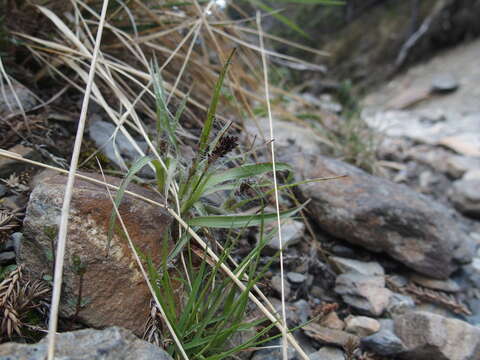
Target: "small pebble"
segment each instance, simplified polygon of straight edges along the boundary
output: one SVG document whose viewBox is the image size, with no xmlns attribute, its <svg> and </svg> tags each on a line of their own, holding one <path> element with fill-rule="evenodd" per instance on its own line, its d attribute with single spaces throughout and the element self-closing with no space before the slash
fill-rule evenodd
<svg viewBox="0 0 480 360">
<path fill-rule="evenodd" d="M 303 283 L 306 279 L 307 277 L 303 274 L 302 274 L 295 272 L 288 272 L 287 275 L 288 280 L 292 283 L 295 284 L 299 284 Z"/>
</svg>

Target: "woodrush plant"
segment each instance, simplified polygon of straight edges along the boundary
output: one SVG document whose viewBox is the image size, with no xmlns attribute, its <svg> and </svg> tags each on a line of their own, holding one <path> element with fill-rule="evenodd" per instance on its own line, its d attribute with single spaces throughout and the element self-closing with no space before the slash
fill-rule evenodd
<svg viewBox="0 0 480 360">
<path fill-rule="evenodd" d="M 224 244 L 215 244 L 220 251 L 218 262 L 212 262 L 203 251 L 191 244 L 189 232 L 181 232 L 176 223 L 164 234 L 162 259 L 152 259 L 149 254 L 141 254 L 139 250 L 135 250 L 147 265 L 149 281 L 161 306 L 188 356 L 192 359 L 222 359 L 271 339 L 265 336 L 275 324 L 271 322 L 241 344 L 228 346 L 228 340 L 235 334 L 255 329 L 265 322 L 265 318 L 245 321 L 249 297 L 268 265 L 259 268 L 261 252 L 269 237 L 263 236 L 265 223 L 278 219 L 276 213 L 265 213 L 266 197 L 257 192 L 252 182 L 249 186 L 254 189 L 255 196 L 241 201 L 241 206 L 246 206 L 250 202 L 256 200 L 261 202 L 259 212 L 251 214 L 228 213 L 233 207 L 227 198 L 220 206 L 207 205 L 203 197 L 222 191 L 235 195 L 247 179 L 267 174 L 272 171 L 272 163 L 244 163 L 228 168 L 219 169 L 227 156 L 238 147 L 238 138 L 227 134 L 230 126 L 226 125 L 213 137 L 213 131 L 216 112 L 225 76 L 234 52 L 229 57 L 219 76 L 198 142 L 198 152 L 189 165 L 180 155 L 179 120 L 185 107 L 185 99 L 174 115 L 169 111 L 158 67 L 153 66 L 152 78 L 156 98 L 158 139 L 157 144 L 165 160 L 141 158 L 131 168 L 120 186 L 114 203 L 118 207 L 128 184 L 145 165 L 151 162 L 156 170 L 156 188 L 167 199 L 174 198 L 173 204 L 181 216 L 196 231 L 213 237 L 213 229 L 226 229 Z M 229 255 L 246 227 L 259 226 L 260 241 L 240 263 L 236 264 Z M 219 271 L 223 263 L 233 266 L 233 273 L 245 282 L 245 289 L 239 290 L 233 280 Z M 176 358 L 180 356 L 177 345 L 164 339 L 165 349 Z M 109 230 L 109 242 L 113 234 L 115 227 L 116 212 L 112 212 Z M 160 338 L 152 335 L 153 320 L 149 322 L 146 332 L 148 338 Z M 299 208 L 281 212 L 281 219 L 293 215 Z M 291 169 L 287 164 L 277 163 L 276 169 L 282 171 Z M 229 156 L 228 163 L 238 163 L 241 156 Z M 259 186 L 266 186 L 265 181 L 261 181 Z M 182 266 L 177 265 L 180 257 Z M 173 249 L 168 248 L 174 241 Z"/>
</svg>

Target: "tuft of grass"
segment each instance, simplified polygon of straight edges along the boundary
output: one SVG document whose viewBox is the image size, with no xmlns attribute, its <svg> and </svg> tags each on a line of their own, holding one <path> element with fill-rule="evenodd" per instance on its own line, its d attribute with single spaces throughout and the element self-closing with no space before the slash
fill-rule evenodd
<svg viewBox="0 0 480 360">
<path fill-rule="evenodd" d="M 217 261 L 212 261 L 205 251 L 190 243 L 191 236 L 175 223 L 164 235 L 164 251 L 161 259 L 153 259 L 147 254 L 142 254 L 136 249 L 137 254 L 146 264 L 149 282 L 168 322 L 189 358 L 208 359 L 222 359 L 271 339 L 266 335 L 276 323 L 269 323 L 241 344 L 228 346 L 228 340 L 237 333 L 255 329 L 265 322 L 265 317 L 249 323 L 245 319 L 250 295 L 266 268 L 259 269 L 260 253 L 266 243 L 266 239 L 260 241 L 254 249 L 238 264 L 231 261 L 231 252 L 246 227 L 259 226 L 263 235 L 264 224 L 277 220 L 277 213 L 266 213 L 265 208 L 269 201 L 265 196 L 260 196 L 261 207 L 257 213 L 249 214 L 228 213 L 231 208 L 228 198 L 235 197 L 244 181 L 255 177 L 264 176 L 263 185 L 270 178 L 266 175 L 274 169 L 273 163 L 244 163 L 239 160 L 245 156 L 233 154 L 238 150 L 238 138 L 227 134 L 231 125 L 226 124 L 214 135 L 215 114 L 221 94 L 221 89 L 234 52 L 228 57 L 217 81 L 197 145 L 196 157 L 189 164 L 180 156 L 181 132 L 177 119 L 181 116 L 181 106 L 175 115 L 168 109 L 165 94 L 158 68 L 154 66 L 153 86 L 156 94 L 157 130 L 161 133 L 157 138 L 157 146 L 162 149 L 164 161 L 143 157 L 132 166 L 116 194 L 115 207 L 119 206 L 128 184 L 145 165 L 152 162 L 156 172 L 156 186 L 158 191 L 165 195 L 165 200 L 177 208 L 180 215 L 194 230 L 213 238 L 217 235 L 214 229 L 226 229 L 227 233 L 222 233 L 225 241 L 209 245 L 221 249 Z M 181 352 L 176 343 L 153 332 L 164 327 L 153 317 L 147 325 L 146 337 L 165 345 L 166 350 L 175 357 L 179 357 Z M 223 265 L 233 265 L 233 275 L 244 282 L 244 289 L 239 289 L 234 280 L 221 271 Z M 219 205 L 209 205 L 205 197 L 218 192 L 229 193 Z M 112 212 L 109 228 L 109 242 L 113 235 L 115 227 L 116 212 Z M 300 208 L 286 210 L 280 214 L 281 218 L 293 216 Z M 288 165 L 278 163 L 275 168 L 280 171 L 291 169 Z"/>
</svg>

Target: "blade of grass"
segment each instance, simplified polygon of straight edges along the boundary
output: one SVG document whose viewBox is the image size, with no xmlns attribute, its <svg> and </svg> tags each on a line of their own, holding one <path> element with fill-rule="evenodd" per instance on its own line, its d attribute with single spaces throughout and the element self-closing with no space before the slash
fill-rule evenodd
<svg viewBox="0 0 480 360">
<path fill-rule="evenodd" d="M 207 116 L 201 133 L 199 145 L 199 154 L 204 154 L 206 149 L 208 145 L 208 141 L 216 115 L 218 103 L 220 98 L 221 91 L 224 80 L 229 66 L 235 53 L 236 49 L 234 48 L 227 59 L 223 67 L 219 77 L 215 86 L 211 102 L 207 112 Z"/>
<path fill-rule="evenodd" d="M 234 228 L 252 226 L 258 226 L 263 222 L 268 223 L 277 220 L 277 213 L 266 213 L 268 214 L 252 215 L 238 215 L 212 216 L 194 217 L 186 222 L 191 226 L 200 226 L 210 228 L 223 228 L 227 229 Z M 285 218 L 293 215 L 302 208 L 297 208 L 295 209 L 289 210 L 279 213 L 280 218 Z"/>
</svg>

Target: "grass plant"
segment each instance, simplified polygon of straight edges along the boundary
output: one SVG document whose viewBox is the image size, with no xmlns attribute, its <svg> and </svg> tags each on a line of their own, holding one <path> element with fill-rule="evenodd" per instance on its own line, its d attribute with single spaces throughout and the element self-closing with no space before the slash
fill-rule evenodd
<svg viewBox="0 0 480 360">
<path fill-rule="evenodd" d="M 212 207 L 204 205 L 203 196 L 220 191 L 237 192 L 242 180 L 270 173 L 275 170 L 290 170 L 289 165 L 270 163 L 247 163 L 220 170 L 218 164 L 237 147 L 237 138 L 226 134 L 230 125 L 222 127 L 216 136 L 212 134 L 216 111 L 220 97 L 222 85 L 234 52 L 232 52 L 219 76 L 197 145 L 197 155 L 189 164 L 179 156 L 179 145 L 181 141 L 177 134 L 179 111 L 174 115 L 167 109 L 165 93 L 158 73 L 154 78 L 153 85 L 155 89 L 158 121 L 156 129 L 162 133 L 158 138 L 158 146 L 162 148 L 166 159 L 163 163 L 146 157 L 142 158 L 133 165 L 122 183 L 115 199 L 115 207 L 119 206 L 127 186 L 137 172 L 150 161 L 155 162 L 157 190 L 168 198 L 170 186 L 179 190 L 170 192 L 177 196 L 180 216 L 196 231 L 212 233 L 212 228 L 229 229 L 225 241 L 217 247 L 222 250 L 214 263 L 208 256 L 190 243 L 191 236 L 173 224 L 172 229 L 165 234 L 164 255 L 159 266 L 146 254 L 137 253 L 147 264 L 149 281 L 164 315 L 189 358 L 204 359 L 221 359 L 260 344 L 272 338 L 265 336 L 275 323 L 271 323 L 242 343 L 228 347 L 227 340 L 237 333 L 256 329 L 259 325 L 265 323 L 266 317 L 249 323 L 245 321 L 249 295 L 256 286 L 262 273 L 258 268 L 260 254 L 266 242 L 262 236 L 259 243 L 240 264 L 230 263 L 230 253 L 235 244 L 234 239 L 240 236 L 244 227 L 259 226 L 262 235 L 265 223 L 293 215 L 298 209 L 266 214 L 265 205 L 261 206 L 259 214 L 226 214 L 228 210 L 222 203 L 214 209 L 215 215 L 211 215 Z M 233 273 L 235 277 L 244 281 L 244 288 L 239 290 L 232 279 L 221 272 L 221 265 L 233 265 Z M 178 346 L 168 341 L 162 341 L 168 344 L 167 349 L 175 358 L 182 353 Z M 112 236 L 117 215 L 114 211 L 110 223 L 109 240 Z M 179 254 L 182 258 L 183 270 L 177 260 Z M 172 250 L 168 246 L 172 241 L 176 244 Z M 262 203 L 266 204 L 269 200 L 262 197 Z M 230 158 L 235 164 L 235 156 Z"/>
</svg>

